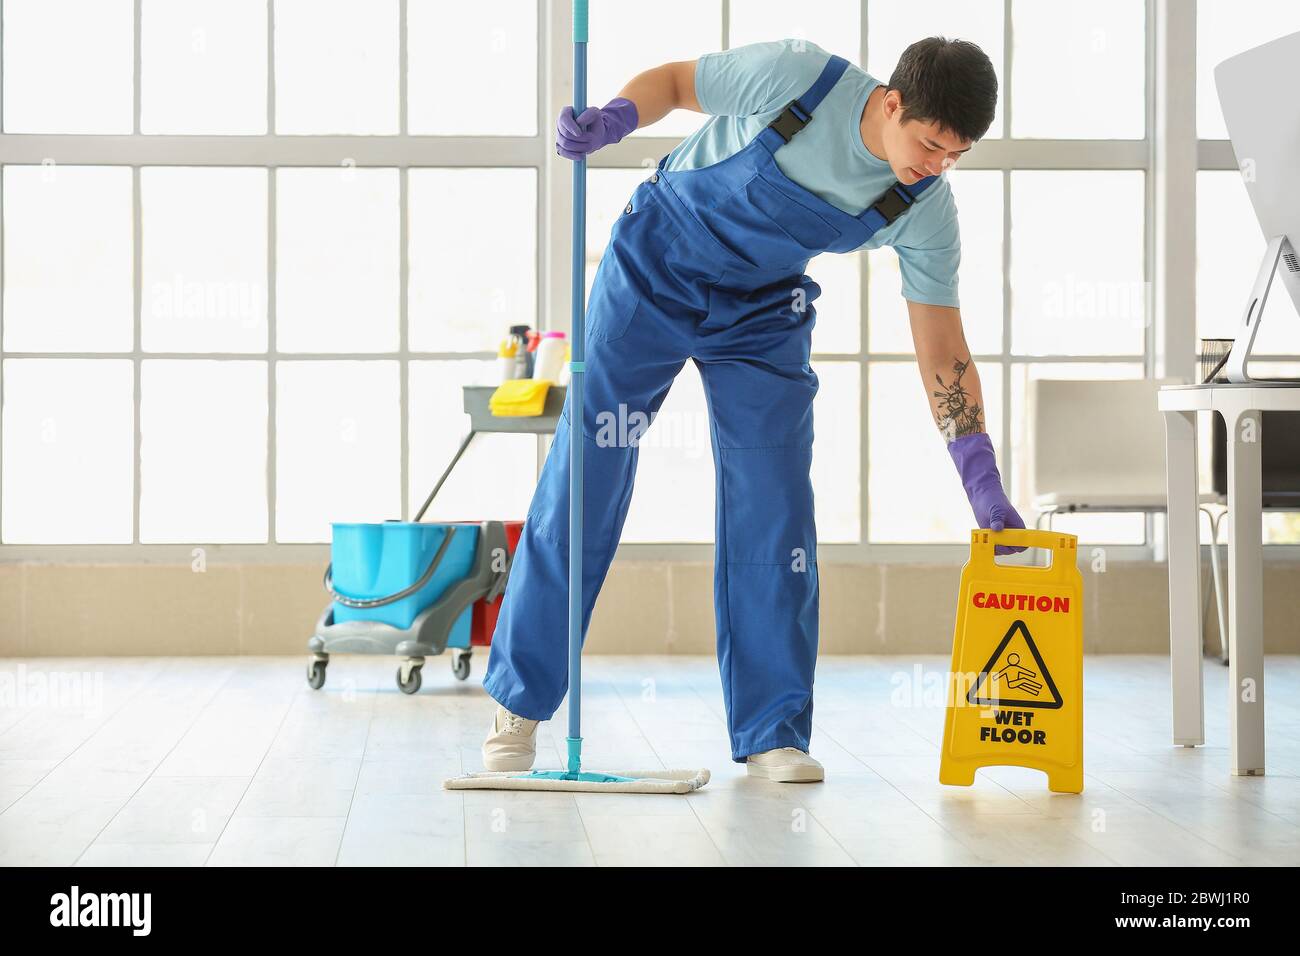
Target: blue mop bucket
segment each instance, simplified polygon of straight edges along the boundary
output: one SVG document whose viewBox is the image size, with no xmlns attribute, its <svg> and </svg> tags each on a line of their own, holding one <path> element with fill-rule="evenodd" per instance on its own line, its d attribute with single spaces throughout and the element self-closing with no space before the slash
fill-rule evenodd
<svg viewBox="0 0 1300 956">
<path fill-rule="evenodd" d="M 334 596 L 334 621 L 364 620 L 380 622 L 404 629 L 410 627 L 417 615 L 436 601 L 450 585 L 470 575 L 477 549 L 479 526 L 475 524 L 439 524 L 390 521 L 382 523 L 332 523 L 331 586 Z M 454 625 L 447 646 L 469 647 L 473 605 L 468 606 Z M 353 602 L 381 601 L 409 589 L 427 575 L 425 583 L 401 599 L 369 607 L 351 606 L 338 598 Z M 452 529 L 451 540 L 442 547 Z"/>
</svg>

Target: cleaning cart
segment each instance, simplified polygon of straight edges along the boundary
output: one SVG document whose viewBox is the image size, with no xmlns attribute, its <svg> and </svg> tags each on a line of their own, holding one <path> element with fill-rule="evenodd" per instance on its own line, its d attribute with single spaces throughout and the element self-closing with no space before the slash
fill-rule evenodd
<svg viewBox="0 0 1300 956">
<path fill-rule="evenodd" d="M 398 656 L 397 685 L 407 695 L 419 691 L 425 658 L 450 651 L 453 676 L 462 681 L 470 675 L 473 646 L 489 646 L 523 523 L 518 521 L 424 523 L 420 521 L 476 434 L 483 432 L 553 433 L 564 404 L 565 389 L 551 388 L 542 415 L 529 417 L 494 416 L 489 405 L 494 386 L 465 386 L 464 407 L 472 427 L 412 522 L 334 523 L 331 561 L 323 580 L 330 598 L 309 641 L 308 684 L 315 689 L 323 687 L 332 653 L 387 654 Z"/>
</svg>

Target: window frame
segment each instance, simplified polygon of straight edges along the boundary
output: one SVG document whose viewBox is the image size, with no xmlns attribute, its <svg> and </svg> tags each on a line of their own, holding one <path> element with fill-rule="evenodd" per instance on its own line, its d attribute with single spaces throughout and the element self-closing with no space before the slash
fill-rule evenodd
<svg viewBox="0 0 1300 956">
<path fill-rule="evenodd" d="M 537 327 L 569 329 L 570 164 L 549 149 L 554 115 L 570 101 L 571 19 L 566 0 L 537 0 L 537 136 L 415 136 L 407 133 L 407 0 L 399 2 L 399 133 L 394 136 L 279 135 L 275 133 L 275 0 L 267 0 L 268 38 L 267 135 L 141 135 L 141 0 L 134 0 L 133 134 L 111 135 L 0 133 L 3 165 L 34 165 L 56 156 L 60 164 L 124 166 L 132 169 L 134 328 L 130 353 L 1 352 L 0 358 L 130 358 L 134 368 L 135 441 L 132 544 L 88 545 L 28 545 L 0 543 L 0 560 L 88 560 L 112 562 L 192 560 L 196 551 L 250 564 L 325 560 L 329 545 L 275 542 L 275 364 L 280 361 L 397 359 L 400 379 L 402 513 L 408 517 L 420 502 L 409 500 L 409 363 L 413 360 L 493 359 L 495 352 L 412 352 L 408 346 L 409 168 L 522 167 L 536 172 L 538 212 L 536 224 Z M 1146 0 L 1145 135 L 1141 140 L 1045 140 L 1011 138 L 1012 0 L 1003 0 L 1004 54 L 1000 69 L 1006 95 L 1001 114 L 1003 138 L 983 141 L 962 160 L 961 169 L 1000 170 L 1003 180 L 1003 287 L 1002 352 L 974 355 L 976 362 L 1001 363 L 1002 413 L 996 425 L 1004 455 L 1010 455 L 1013 367 L 1027 363 L 1141 363 L 1146 376 L 1193 373 L 1195 364 L 1195 274 L 1184 266 L 1195 254 L 1195 174 L 1198 169 L 1236 169 L 1229 142 L 1197 139 L 1195 119 L 1196 6 L 1172 0 Z M 1013 169 L 1141 170 L 1145 178 L 1143 263 L 1148 315 L 1144 353 L 1139 356 L 1040 356 L 1011 354 L 1010 219 Z M 232 166 L 268 169 L 268 348 L 266 353 L 143 352 L 141 348 L 141 249 L 140 168 L 147 166 Z M 268 385 L 268 541 L 263 544 L 139 544 L 140 482 L 140 372 L 143 359 L 264 360 Z M 297 167 L 327 168 L 349 162 L 359 167 L 397 168 L 400 182 L 400 347 L 391 353 L 283 353 L 275 348 L 276 170 Z M 868 374 L 872 362 L 914 362 L 912 353 L 870 352 L 867 322 L 869 276 L 865 254 L 860 254 L 861 314 L 858 352 L 814 352 L 813 360 L 858 362 L 861 435 L 859 463 L 860 541 L 823 544 L 820 555 L 831 562 L 961 562 L 968 552 L 964 543 L 871 544 L 867 495 L 869 455 Z M 592 168 L 641 168 L 673 149 L 675 137 L 633 137 L 593 155 Z M 622 543 L 617 554 L 632 559 L 712 561 L 713 543 Z M 1164 560 L 1163 515 L 1147 515 L 1144 545 L 1105 545 L 1106 556 L 1119 560 Z M 865 62 L 870 21 L 868 0 L 861 0 L 860 62 Z M 1300 545 L 1271 545 L 1266 552 L 1283 560 L 1300 556 Z M 720 49 L 727 45 L 731 0 L 722 0 Z M 538 440 L 534 465 L 539 471 L 549 442 Z M 3 280 L 3 233 L 0 229 L 0 284 Z M 0 298 L 0 337 L 4 318 Z"/>
<path fill-rule="evenodd" d="M 128 359 L 133 363 L 134 457 L 131 544 L 17 544 L 0 541 L 0 560 L 106 561 L 110 562 L 192 560 L 198 552 L 232 561 L 263 563 L 327 560 L 329 543 L 293 543 L 276 541 L 276 363 L 283 361 L 396 360 L 399 371 L 402 514 L 408 517 L 424 500 L 413 501 L 409 486 L 409 371 L 411 361 L 496 359 L 495 350 L 466 352 L 414 351 L 408 345 L 409 229 L 409 170 L 413 168 L 531 168 L 537 177 L 537 202 L 535 270 L 539 316 L 547 293 L 542 263 L 546 242 L 545 191 L 548 62 L 543 55 L 537 61 L 537 134 L 532 136 L 440 136 L 407 134 L 407 0 L 398 0 L 398 66 L 399 128 L 397 135 L 308 135 L 275 133 L 275 0 L 267 0 L 267 133 L 259 135 L 141 134 L 141 49 L 143 0 L 133 0 L 133 133 L 112 135 L 5 133 L 0 114 L 0 224 L 3 220 L 4 166 L 39 165 L 56 160 L 58 165 L 123 166 L 132 171 L 133 348 L 127 352 L 36 352 L 3 350 L 3 299 L 0 295 L 0 390 L 3 390 L 3 359 Z M 267 250 L 268 343 L 266 352 L 145 352 L 142 348 L 142 248 L 141 169 L 145 167 L 223 167 L 268 169 Z M 267 474 L 268 534 L 265 543 L 224 544 L 220 543 L 153 544 L 140 542 L 141 445 L 140 422 L 142 361 L 159 359 L 263 362 L 267 371 Z M 276 239 L 278 170 L 298 168 L 348 168 L 396 168 L 399 178 L 399 348 L 393 352 L 309 353 L 279 351 L 276 345 Z M 546 50 L 548 0 L 536 0 L 539 53 Z M 4 237 L 0 228 L 0 285 L 3 281 Z M 538 448 L 536 467 L 545 458 Z"/>
</svg>

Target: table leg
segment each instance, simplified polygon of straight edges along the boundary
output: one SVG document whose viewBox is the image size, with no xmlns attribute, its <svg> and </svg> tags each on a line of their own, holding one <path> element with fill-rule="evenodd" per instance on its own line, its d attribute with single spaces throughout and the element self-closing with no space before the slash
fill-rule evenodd
<svg viewBox="0 0 1300 956">
<path fill-rule="evenodd" d="M 1174 745 L 1193 746 L 1204 744 L 1204 707 L 1203 700 L 1197 446 L 1196 411 L 1165 411 L 1168 508 L 1167 514 L 1170 635 L 1173 735 Z"/>
<path fill-rule="evenodd" d="M 1262 416 L 1257 410 L 1243 410 L 1225 421 L 1229 435 L 1227 445 L 1228 498 L 1230 521 L 1228 548 L 1229 664 L 1229 707 L 1230 765 L 1234 775 L 1263 775 L 1265 764 L 1263 617 L 1262 483 L 1261 470 Z"/>
</svg>

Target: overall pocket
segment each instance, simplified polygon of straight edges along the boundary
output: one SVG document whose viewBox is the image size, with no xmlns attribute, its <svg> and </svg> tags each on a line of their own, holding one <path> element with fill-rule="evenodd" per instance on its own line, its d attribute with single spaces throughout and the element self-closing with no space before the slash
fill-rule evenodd
<svg viewBox="0 0 1300 956">
<path fill-rule="evenodd" d="M 763 214 L 765 220 L 799 246 L 803 252 L 814 254 L 823 252 L 841 238 L 841 232 L 823 217 L 773 185 L 760 174 L 751 179 L 744 187 L 744 195 L 754 208 Z"/>
<path fill-rule="evenodd" d="M 666 214 L 657 198 L 650 195 L 648 184 L 642 184 L 612 227 L 609 241 L 598 265 L 587 307 L 587 334 L 602 341 L 615 341 L 626 334 L 638 303 L 654 296 L 654 284 L 661 273 L 663 256 L 680 234 L 680 229 Z"/>
</svg>

